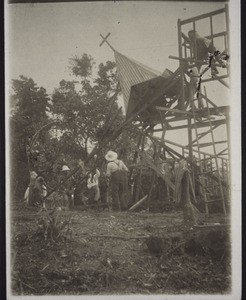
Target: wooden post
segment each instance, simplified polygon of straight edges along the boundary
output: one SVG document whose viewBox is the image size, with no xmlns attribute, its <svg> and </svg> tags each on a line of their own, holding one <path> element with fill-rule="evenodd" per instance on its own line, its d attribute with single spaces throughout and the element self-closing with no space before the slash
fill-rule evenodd
<svg viewBox="0 0 246 300">
<path fill-rule="evenodd" d="M 229 19 L 228 4 L 225 4 L 225 14 L 226 24 L 227 40 L 227 44 L 225 46 L 229 51 L 230 47 L 230 37 L 229 32 L 230 34 L 229 27 L 229 23 L 230 25 Z"/>
<path fill-rule="evenodd" d="M 184 221 L 185 223 L 189 222 L 190 224 L 195 225 L 196 223 L 195 209 L 194 208 L 192 202 L 191 204 L 190 195 L 190 184 L 189 175 L 188 171 L 185 171 L 183 175 L 183 177 L 181 185 L 182 192 L 181 194 L 183 210 L 183 215 Z"/>
<path fill-rule="evenodd" d="M 187 124 L 188 134 L 188 140 L 189 156 L 190 166 L 192 182 L 193 182 L 193 185 L 195 185 L 195 183 L 194 168 L 191 162 L 193 161 L 193 156 L 192 139 L 192 125 L 191 118 L 192 117 L 188 116 Z"/>
<path fill-rule="evenodd" d="M 214 42 L 213 27 L 213 18 L 212 20 L 213 16 L 210 16 L 210 29 L 211 41 L 214 48 Z"/>
<path fill-rule="evenodd" d="M 196 38 L 195 38 L 194 53 L 193 54 L 195 59 L 197 60 L 197 47 Z M 193 29 L 195 32 L 196 28 L 195 21 L 193 21 Z"/>
<path fill-rule="evenodd" d="M 230 142 L 230 120 L 229 113 L 227 113 L 226 116 L 226 130 L 227 134 L 228 148 L 228 155 L 229 161 L 231 161 L 230 152 L 230 145 L 231 147 Z"/>
<path fill-rule="evenodd" d="M 133 160 L 133 164 L 135 164 L 137 160 L 138 155 L 138 151 L 135 151 Z M 137 146 L 137 148 L 139 148 L 142 140 L 142 135 L 139 135 Z M 133 177 L 132 176 L 133 170 L 133 168 L 130 172 L 129 178 Z"/>
<path fill-rule="evenodd" d="M 150 208 L 150 204 L 152 193 L 153 188 L 156 177 L 155 170 L 152 171 L 152 176 L 151 180 L 149 193 L 148 198 L 148 208 Z M 157 160 L 158 158 L 158 153 L 156 147 L 156 145 L 154 145 L 154 153 L 153 155 L 154 165 Z"/>
<path fill-rule="evenodd" d="M 142 168 L 143 170 L 142 164 L 139 171 L 139 172 L 136 179 L 135 193 L 134 202 L 137 202 L 139 200 L 140 188 L 142 176 Z M 141 147 L 142 152 L 144 148 L 145 137 L 143 136 L 141 136 L 141 143 L 140 141 Z"/>
<path fill-rule="evenodd" d="M 136 203 L 131 207 L 130 206 L 129 211 L 133 211 L 138 207 L 146 200 L 147 200 L 148 196 L 149 195 L 146 195 L 142 198 Z"/>
<path fill-rule="evenodd" d="M 164 145 L 165 145 L 165 141 L 164 139 L 166 131 L 166 127 L 165 127 L 162 122 L 162 130 L 163 128 L 161 139 Z M 165 183 L 166 190 L 166 194 L 165 196 L 167 197 L 167 201 L 170 201 L 170 191 L 169 186 Z M 164 155 L 166 151 L 164 147 L 163 149 Z M 165 171 L 168 172 L 169 172 L 169 170 L 167 167 Z M 165 156 L 165 161 L 166 159 L 166 154 Z"/>
<path fill-rule="evenodd" d="M 185 96 L 184 89 L 184 77 L 183 66 L 183 62 L 184 61 L 180 60 L 180 69 L 181 67 L 180 75 L 181 79 L 180 80 L 181 96 L 180 105 L 179 109 L 184 109 Z M 187 115 L 188 123 L 187 122 L 188 132 L 188 137 L 189 153 L 189 157 L 191 163 L 193 157 L 192 144 L 192 131 L 191 116 L 189 115 Z M 179 53 L 179 58 L 183 58 L 182 47 L 182 41 L 181 22 L 179 18 L 178 21 L 178 33 Z M 193 185 L 194 183 L 194 170 L 191 164 L 191 170 Z M 195 23 L 193 23 L 193 28 L 195 31 Z M 195 50 L 196 48 L 196 42 L 195 44 Z"/>
<path fill-rule="evenodd" d="M 228 159 L 226 166 L 227 173 L 228 187 L 230 187 L 231 177 L 231 154 L 230 147 L 231 149 L 230 136 L 230 120 L 229 113 L 227 113 L 226 116 L 226 129 L 227 133 L 228 147 Z M 230 199 L 230 188 L 228 188 L 227 193 L 226 193 L 229 199 Z"/>
<path fill-rule="evenodd" d="M 181 69 L 180 74 L 180 83 L 181 97 L 178 104 L 179 109 L 184 110 L 184 103 L 185 99 L 184 90 L 184 76 L 183 67 L 184 63 L 181 59 L 179 62 L 179 64 Z M 182 40 L 181 25 L 180 21 L 182 20 L 178 19 L 178 25 L 177 23 L 178 29 L 178 42 L 179 46 L 178 47 L 179 53 L 179 57 L 182 58 L 183 58 L 182 47 Z"/>
<path fill-rule="evenodd" d="M 153 188 L 156 177 L 155 179 L 156 175 L 155 177 L 155 172 L 153 169 L 152 173 L 152 177 L 151 180 L 149 193 L 148 198 L 147 202 L 148 200 L 148 208 L 150 208 L 150 204 L 152 193 Z"/>
</svg>

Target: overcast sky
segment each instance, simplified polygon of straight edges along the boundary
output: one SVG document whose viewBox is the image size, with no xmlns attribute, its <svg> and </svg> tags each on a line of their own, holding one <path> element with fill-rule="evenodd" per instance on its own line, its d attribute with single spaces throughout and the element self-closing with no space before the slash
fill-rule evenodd
<svg viewBox="0 0 246 300">
<path fill-rule="evenodd" d="M 177 55 L 178 48 L 177 25 L 178 18 L 184 19 L 225 7 L 224 3 L 202 2 L 203 3 L 183 2 L 111 2 L 52 3 L 40 4 L 14 4 L 8 5 L 8 22 L 9 28 L 7 36 L 9 43 L 9 66 L 10 78 L 16 78 L 21 74 L 31 77 L 40 85 L 47 89 L 50 94 L 62 78 L 70 80 L 68 71 L 69 58 L 75 55 L 89 54 L 99 63 L 108 60 L 114 60 L 113 51 L 105 44 L 99 48 L 101 40 L 100 34 L 105 35 L 110 32 L 109 42 L 121 53 L 136 59 L 152 68 L 162 72 L 167 67 L 174 71 L 178 62 L 168 59 L 168 55 Z"/>
<path fill-rule="evenodd" d="M 182 20 L 219 9 L 226 5 L 222 2 L 169 2 L 165 1 L 133 2 L 111 2 L 54 3 L 38 4 L 13 4 L 7 5 L 6 21 L 6 50 L 7 80 L 17 78 L 21 74 L 31 78 L 40 86 L 45 87 L 48 93 L 52 93 L 62 79 L 73 80 L 68 67 L 70 58 L 76 55 L 80 56 L 84 53 L 90 54 L 98 63 L 114 59 L 113 51 L 105 44 L 99 48 L 101 41 L 100 33 L 104 36 L 111 32 L 109 39 L 114 48 L 123 54 L 135 59 L 158 71 L 162 72 L 167 68 L 174 72 L 178 66 L 177 62 L 168 58 L 169 55 L 178 55 L 177 19 Z M 218 105 L 227 105 L 229 100 L 227 94 L 227 89 L 217 83 L 208 90 L 208 96 L 219 101 Z M 224 27 L 224 20 L 214 18 L 216 30 L 221 31 Z M 209 27 L 205 24 L 200 24 L 199 32 L 203 34 L 210 34 L 206 31 Z"/>
</svg>

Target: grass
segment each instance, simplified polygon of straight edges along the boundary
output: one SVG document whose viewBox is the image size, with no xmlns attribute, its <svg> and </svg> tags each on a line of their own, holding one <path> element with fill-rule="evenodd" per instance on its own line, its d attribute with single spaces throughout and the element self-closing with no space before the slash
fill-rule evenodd
<svg viewBox="0 0 246 300">
<path fill-rule="evenodd" d="M 228 227 L 222 226 L 203 228 L 191 228 L 183 225 L 182 212 L 160 213 L 141 212 L 137 213 L 84 210 L 62 211 L 56 212 L 51 215 L 40 212 L 34 208 L 15 207 L 12 211 L 11 217 L 12 247 L 11 245 L 12 291 L 15 295 L 52 295 L 141 294 L 225 294 L 230 292 L 231 281 L 230 276 L 230 248 Z M 158 254 L 153 252 L 146 242 L 148 236 L 157 237 L 161 240 L 161 250 Z M 214 216 L 208 222 L 226 223 L 225 219 L 220 216 Z M 47 221 L 41 223 L 42 218 Z"/>
</svg>

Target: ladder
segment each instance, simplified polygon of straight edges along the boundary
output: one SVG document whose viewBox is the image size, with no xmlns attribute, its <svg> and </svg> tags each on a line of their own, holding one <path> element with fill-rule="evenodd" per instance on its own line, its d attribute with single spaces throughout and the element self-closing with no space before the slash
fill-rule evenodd
<svg viewBox="0 0 246 300">
<path fill-rule="evenodd" d="M 193 115 L 195 134 L 195 142 L 197 143 L 192 145 L 197 147 L 198 156 L 199 160 L 199 181 L 201 185 L 202 191 L 202 195 L 205 205 L 205 209 L 206 215 L 209 215 L 209 204 L 217 201 L 221 201 L 223 212 L 226 216 L 226 211 L 224 190 L 222 184 L 221 175 L 219 169 L 218 156 L 216 150 L 216 143 L 214 137 L 212 117 L 211 118 L 209 106 L 207 99 L 205 99 L 206 107 L 202 108 L 198 109 L 196 107 L 195 102 L 197 102 L 197 107 L 199 108 L 200 104 L 202 100 L 198 96 L 191 100 L 192 115 Z M 213 154 L 202 157 L 201 147 L 213 146 L 212 147 Z M 200 124 L 205 121 L 208 122 L 209 129 L 205 132 L 200 132 L 199 122 Z M 200 139 L 206 135 L 210 135 L 210 142 L 204 143 L 200 143 Z"/>
</svg>

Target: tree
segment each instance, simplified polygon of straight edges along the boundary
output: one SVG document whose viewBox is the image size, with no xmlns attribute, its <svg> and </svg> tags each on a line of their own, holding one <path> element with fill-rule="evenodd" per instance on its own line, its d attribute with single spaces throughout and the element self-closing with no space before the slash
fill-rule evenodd
<svg viewBox="0 0 246 300">
<path fill-rule="evenodd" d="M 86 159 L 90 150 L 89 148 L 100 142 L 104 134 L 110 134 L 115 126 L 123 120 L 123 115 L 121 111 L 118 111 L 117 98 L 120 91 L 116 75 L 115 63 L 111 62 L 106 62 L 106 64 L 100 64 L 93 80 L 91 77 L 93 69 L 94 61 L 89 55 L 85 54 L 80 58 L 76 57 L 70 59 L 70 68 L 75 76 L 80 79 L 79 87 L 74 81 L 68 81 L 62 80 L 52 96 L 52 105 L 51 112 L 62 120 L 62 125 L 60 133 L 60 142 L 63 143 L 63 150 L 67 149 L 67 155 L 71 151 L 75 157 Z M 113 115 L 118 114 L 117 120 L 112 124 Z"/>
<path fill-rule="evenodd" d="M 70 69 L 71 69 L 73 74 L 76 76 L 83 78 L 86 78 L 92 74 L 92 70 L 93 66 L 95 63 L 92 57 L 91 56 L 87 54 L 83 54 L 81 58 L 77 56 L 74 57 L 70 59 Z"/>
<path fill-rule="evenodd" d="M 72 171 L 78 164 L 79 159 L 85 160 L 92 148 L 103 142 L 105 138 L 109 138 L 125 119 L 117 104 L 120 88 L 117 76 L 115 63 L 109 61 L 104 64 L 102 63 L 95 67 L 95 62 L 91 56 L 86 54 L 70 59 L 70 68 L 77 81 L 69 81 L 61 80 L 58 87 L 54 91 L 50 99 L 44 88 L 38 87 L 32 79 L 22 76 L 12 81 L 10 126 L 11 142 L 11 173 L 13 189 L 16 193 L 21 198 L 29 181 L 29 170 L 33 169 L 47 180 L 51 186 L 55 186 L 59 179 L 59 174 L 63 164 L 67 164 Z M 108 143 L 98 155 L 96 160 L 90 161 L 87 167 L 95 166 L 100 167 L 104 159 L 104 154 L 110 149 L 117 151 L 122 158 L 126 159 L 132 151 L 131 145 L 132 141 L 128 133 L 124 132 L 120 136 Z M 54 123 L 55 119 L 60 121 Z M 31 149 L 31 153 L 27 153 Z"/>
<path fill-rule="evenodd" d="M 11 172 L 10 171 L 12 184 L 11 189 L 14 195 L 18 195 L 19 198 L 23 194 L 29 180 L 29 169 L 28 158 L 26 150 L 30 145 L 31 140 L 36 131 L 43 125 L 48 122 L 48 118 L 47 113 L 49 109 L 49 99 L 45 89 L 36 85 L 33 79 L 22 76 L 18 79 L 12 80 L 12 89 L 10 98 L 11 104 L 10 127 L 10 150 L 11 166 L 10 164 Z M 40 140 L 44 140 L 45 137 L 41 135 Z"/>
</svg>

